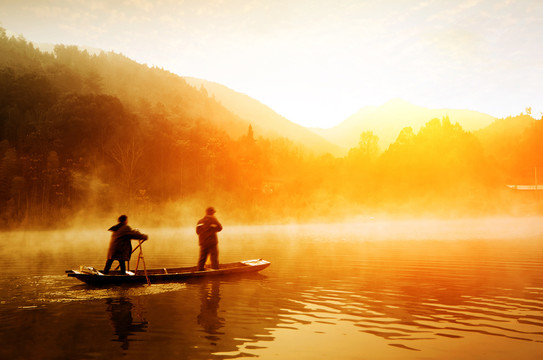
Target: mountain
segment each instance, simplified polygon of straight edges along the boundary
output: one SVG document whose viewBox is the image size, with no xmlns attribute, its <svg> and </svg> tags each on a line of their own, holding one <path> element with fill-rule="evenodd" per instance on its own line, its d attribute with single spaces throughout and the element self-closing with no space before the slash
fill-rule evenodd
<svg viewBox="0 0 543 360">
<path fill-rule="evenodd" d="M 219 84 L 193 78 L 185 78 L 157 68 L 150 68 L 118 54 L 104 52 L 99 49 L 59 45 L 41 44 L 37 47 L 42 51 L 53 54 L 71 64 L 76 72 L 89 72 L 98 75 L 100 85 L 103 91 L 118 97 L 136 113 L 146 112 L 160 103 L 170 118 L 199 119 L 222 130 L 234 139 L 246 134 L 250 124 L 253 128 L 254 134 L 266 138 L 287 138 L 295 144 L 299 144 L 316 154 L 330 153 L 336 155 L 340 153 L 339 147 L 323 139 L 309 130 L 291 122 L 276 113 L 271 109 L 246 95 L 239 93 Z M 95 66 L 88 70 L 84 68 L 82 58 L 91 58 Z"/>
<path fill-rule="evenodd" d="M 430 109 L 414 105 L 403 100 L 394 99 L 379 107 L 371 106 L 366 106 L 336 126 L 328 129 L 312 128 L 311 130 L 331 142 L 348 148 L 357 147 L 360 136 L 363 131 L 372 131 L 380 140 L 379 144 L 382 151 L 395 141 L 398 135 L 403 128 L 411 126 L 416 133 L 426 123 L 435 118 L 449 117 L 452 123 L 459 123 L 465 131 L 473 131 L 486 127 L 496 119 L 491 116 L 477 111 L 449 109 Z"/>
<path fill-rule="evenodd" d="M 305 146 L 316 154 L 330 153 L 336 155 L 343 153 L 341 145 L 337 145 L 330 142 L 306 128 L 292 122 L 280 115 L 267 106 L 252 98 L 242 93 L 237 92 L 223 85 L 213 82 L 190 77 L 184 77 L 185 81 L 189 84 L 198 88 L 203 88 L 217 101 L 234 114 L 251 123 L 254 131 L 255 135 L 270 138 L 284 137 L 301 144 Z"/>
</svg>

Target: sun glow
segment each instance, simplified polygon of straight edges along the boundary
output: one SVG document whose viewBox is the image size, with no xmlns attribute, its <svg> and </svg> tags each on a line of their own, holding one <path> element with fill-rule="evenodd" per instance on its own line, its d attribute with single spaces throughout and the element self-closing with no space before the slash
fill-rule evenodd
<svg viewBox="0 0 543 360">
<path fill-rule="evenodd" d="M 40 6 L 23 1 L 24 12 L 17 12 L 19 3 L 7 2 L 0 5 L 11 17 L 6 20 L 11 32 L 23 31 L 32 41 L 87 45 L 117 52 L 104 52 L 64 45 L 53 46 L 53 54 L 39 51 L 23 37 L 10 37 L 2 27 L 0 35 L 2 89 L 6 99 L 0 106 L 5 125 L 0 128 L 0 156 L 1 162 L 0 221 L 13 226 L 33 221 L 47 228 L 62 219 L 77 220 L 70 212 L 81 210 L 85 222 L 95 214 L 100 219 L 117 217 L 126 207 L 158 227 L 174 217 L 191 224 L 196 214 L 209 205 L 228 210 L 224 219 L 233 223 L 281 221 L 305 222 L 317 219 L 341 221 L 353 214 L 407 213 L 411 216 L 476 216 L 506 212 L 533 213 L 542 209 L 536 193 L 524 197 L 505 185 L 534 185 L 541 170 L 541 124 L 535 107 L 529 115 L 500 119 L 462 108 L 479 110 L 525 104 L 541 94 L 539 65 L 524 61 L 537 47 L 526 48 L 542 25 L 530 17 L 519 17 L 528 9 L 536 15 L 543 7 L 528 1 L 521 6 L 487 1 L 415 5 L 392 1 L 373 4 L 352 1 L 312 4 L 301 1 L 246 5 L 220 2 L 152 3 L 144 1 L 132 6 L 101 1 L 88 5 L 61 1 Z M 289 120 L 312 126 L 341 123 L 325 131 L 300 127 Z M 214 83 L 193 82 L 175 74 L 211 79 Z M 141 63 L 165 67 L 168 71 Z"/>
<path fill-rule="evenodd" d="M 365 105 L 381 105 L 392 98 L 402 98 L 412 103 L 432 108 L 454 108 L 476 110 L 498 117 L 518 114 L 530 106 L 539 118 L 542 68 L 530 60 L 541 56 L 540 44 L 542 5 L 539 1 L 512 2 L 508 1 L 415 2 L 385 1 L 376 3 L 345 0 L 320 2 L 290 1 L 239 3 L 212 1 L 163 2 L 139 1 L 128 5 L 100 0 L 74 6 L 68 1 L 59 1 L 54 4 L 38 4 L 31 1 L 4 1 L 0 7 L 4 15 L 3 26 L 36 42 L 74 44 L 120 52 L 138 61 L 167 69 L 179 75 L 196 77 L 221 83 L 259 100 L 290 120 L 306 126 L 329 127 L 337 124 Z"/>
</svg>

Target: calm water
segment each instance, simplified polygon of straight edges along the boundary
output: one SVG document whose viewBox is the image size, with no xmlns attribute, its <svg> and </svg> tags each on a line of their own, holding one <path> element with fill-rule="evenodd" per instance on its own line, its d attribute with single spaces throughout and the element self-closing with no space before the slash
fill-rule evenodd
<svg viewBox="0 0 543 360">
<path fill-rule="evenodd" d="M 173 284 L 154 284 L 150 286 L 93 288 L 64 275 L 64 270 L 85 265 L 103 268 L 109 235 L 105 230 L 3 233 L 0 249 L 0 359 L 246 359 L 258 357 L 266 359 L 543 359 L 543 223 L 542 218 L 433 221 L 391 221 L 364 219 L 349 224 L 258 227 L 226 227 L 220 235 L 220 260 L 225 262 L 262 257 L 271 261 L 273 265 L 259 274 Z M 197 254 L 196 237 L 191 229 L 166 229 L 141 229 L 152 237 L 143 247 L 148 268 L 195 264 Z"/>
</svg>

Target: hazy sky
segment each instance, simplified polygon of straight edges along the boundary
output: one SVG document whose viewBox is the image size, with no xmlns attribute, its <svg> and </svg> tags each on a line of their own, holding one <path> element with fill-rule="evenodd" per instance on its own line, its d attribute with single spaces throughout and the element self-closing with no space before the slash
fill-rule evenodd
<svg viewBox="0 0 543 360">
<path fill-rule="evenodd" d="M 183 1 L 157 0 L 0 0 L 0 26 L 33 42 L 88 46 L 121 53 L 139 62 L 158 66 L 177 74 L 215 81 L 259 100 L 290 120 L 306 126 L 332 127 L 366 105 L 379 105 L 393 98 L 401 98 L 421 106 L 458 108 L 482 111 L 498 117 L 517 114 L 532 106 L 534 117 L 540 118 L 543 108 L 543 1 L 487 0 L 307 0 L 187 0 Z"/>
</svg>

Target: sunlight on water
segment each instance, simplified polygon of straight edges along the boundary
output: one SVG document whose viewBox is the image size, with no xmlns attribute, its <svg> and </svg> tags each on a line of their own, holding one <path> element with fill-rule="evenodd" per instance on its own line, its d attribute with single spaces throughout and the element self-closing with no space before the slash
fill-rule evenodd
<svg viewBox="0 0 543 360">
<path fill-rule="evenodd" d="M 44 276 L 35 276 L 4 279 L 0 282 L 0 287 L 4 290 L 0 298 L 0 304 L 5 305 L 16 305 L 20 308 L 24 308 L 45 306 L 49 303 L 56 303 L 85 301 L 123 297 L 133 297 L 149 295 L 155 295 L 167 292 L 178 291 L 186 288 L 186 283 L 154 284 L 153 286 L 123 287 L 119 286 L 104 288 L 91 288 L 85 285 L 74 284 L 66 281 L 66 277 L 58 275 L 46 275 Z"/>
<path fill-rule="evenodd" d="M 100 268 L 103 264 L 108 240 L 106 231 L 13 233 L 4 235 L 9 238 L 0 250 L 0 263 L 6 271 L 0 279 L 0 334 L 8 344 L 0 351 L 0 357 L 6 358 L 23 348 L 22 358 L 68 358 L 99 355 L 112 358 L 126 355 L 132 359 L 167 358 L 221 359 L 259 357 L 265 359 L 327 359 L 332 358 L 431 359 L 543 359 L 543 226 L 533 218 L 515 219 L 390 222 L 367 219 L 361 223 L 338 224 L 286 225 L 226 228 L 219 238 L 220 260 L 226 262 L 252 258 L 265 258 L 273 264 L 259 275 L 201 280 L 179 283 L 95 288 L 66 277 L 63 271 L 83 264 Z M 145 258 L 149 267 L 194 264 L 198 249 L 193 229 L 145 229 L 153 236 L 145 246 Z M 30 329 L 37 340 L 36 347 L 22 347 L 21 340 Z M 23 241 L 27 246 L 14 258 L 11 251 L 16 241 Z M 55 344 L 62 338 L 67 345 L 60 350 Z M 80 329 L 77 339 L 71 335 L 74 328 Z M 46 356 L 37 349 L 48 349 Z"/>
</svg>

